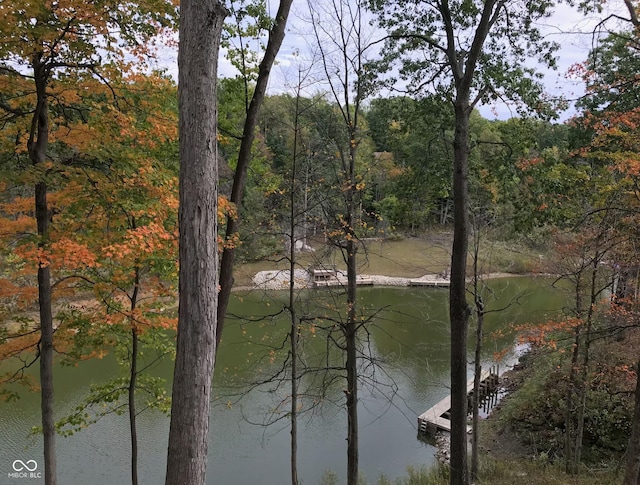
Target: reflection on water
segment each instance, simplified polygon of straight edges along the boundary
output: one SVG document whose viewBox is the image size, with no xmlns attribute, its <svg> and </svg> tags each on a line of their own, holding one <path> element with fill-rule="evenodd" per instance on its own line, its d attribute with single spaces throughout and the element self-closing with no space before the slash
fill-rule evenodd
<svg viewBox="0 0 640 485">
<path fill-rule="evenodd" d="M 448 393 L 448 291 L 441 289 L 362 288 L 359 292 L 363 314 L 377 314 L 367 325 L 371 342 L 362 351 L 385 365 L 373 371 L 369 367 L 366 376 L 377 379 L 363 382 L 360 404 L 360 463 L 363 474 L 373 483 L 383 473 L 390 478 L 404 475 L 408 466 L 430 465 L 433 461 L 433 446 L 416 439 L 416 417 Z M 289 431 L 284 408 L 278 407 L 287 401 L 286 383 L 277 390 L 274 384 L 260 387 L 239 399 L 249 384 L 265 377 L 281 364 L 286 352 L 269 352 L 270 348 L 282 346 L 289 326 L 283 309 L 285 294 L 235 294 L 230 311 L 233 317 L 227 325 L 217 359 L 211 422 L 208 483 L 280 485 L 289 481 Z M 71 437 L 57 439 L 59 483 L 63 485 L 100 485 L 125 484 L 129 482 L 129 442 L 127 416 L 110 415 Z M 307 393 L 302 404 L 314 408 L 299 419 L 299 475 L 306 484 L 318 484 L 325 470 L 333 470 L 343 479 L 346 466 L 346 418 L 343 409 L 343 385 L 338 379 L 322 396 L 317 390 L 320 373 L 311 373 L 300 380 Z M 488 309 L 509 306 L 505 311 L 487 314 L 485 356 L 489 362 L 494 352 L 512 344 L 513 337 L 508 331 L 498 338 L 490 335 L 509 324 L 543 320 L 563 305 L 563 294 L 547 288 L 548 279 L 508 278 L 491 282 L 492 298 L 485 298 Z M 15 460 L 42 462 L 42 439 L 29 433 L 39 422 L 39 395 L 25 392 L 19 402 L 0 404 L 0 484 L 25 483 L 20 479 L 6 479 Z M 56 405 L 59 415 L 70 410 L 81 401 L 90 383 L 105 382 L 120 370 L 112 357 L 87 362 L 73 368 L 58 366 L 55 371 Z M 139 414 L 140 483 L 149 485 L 163 483 L 169 418 L 155 411 Z M 300 296 L 300 313 L 309 317 L 331 313 L 341 304 L 333 291 L 304 292 Z M 301 351 L 306 363 L 317 365 L 328 344 L 321 327 L 314 331 L 303 330 Z M 150 372 L 168 379 L 172 373 L 172 362 L 160 362 Z M 330 361 L 337 362 L 340 357 L 334 350 Z M 254 424 L 275 421 L 274 425 L 266 427 Z M 28 483 L 44 483 L 35 478 Z M 251 321 L 240 319 L 251 315 Z"/>
</svg>

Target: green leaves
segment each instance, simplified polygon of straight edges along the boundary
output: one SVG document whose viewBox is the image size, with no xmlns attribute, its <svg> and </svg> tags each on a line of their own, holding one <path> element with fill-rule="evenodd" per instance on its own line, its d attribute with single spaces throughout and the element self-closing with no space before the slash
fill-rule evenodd
<svg viewBox="0 0 640 485">
<path fill-rule="evenodd" d="M 221 45 L 227 52 L 226 57 L 239 72 L 247 83 L 257 79 L 259 63 L 262 57 L 261 52 L 266 48 L 266 37 L 273 24 L 273 19 L 269 18 L 266 2 L 262 0 L 232 0 L 229 5 L 230 14 L 224 27 Z"/>
<path fill-rule="evenodd" d="M 121 415 L 128 412 L 128 376 L 122 376 L 113 379 L 105 383 L 91 386 L 88 394 L 81 403 L 76 406 L 71 413 L 59 420 L 56 424 L 56 432 L 62 436 L 69 437 L 95 423 L 105 416 L 112 414 Z M 138 412 L 148 409 L 152 409 L 168 414 L 170 410 L 170 396 L 167 395 L 165 380 L 144 374 L 139 375 L 137 385 L 137 389 L 143 393 L 138 399 L 142 405 Z"/>
<path fill-rule="evenodd" d="M 509 2 L 498 1 L 486 2 L 467 0 L 432 3 L 419 0 L 408 0 L 399 4 L 389 1 L 372 3 L 371 7 L 378 16 L 378 24 L 390 34 L 384 49 L 389 69 L 397 68 L 411 91 L 445 93 L 453 100 L 453 87 L 460 88 L 463 75 L 468 77 L 465 83 L 469 83 L 472 105 L 480 101 L 486 102 L 498 97 L 514 101 L 529 110 L 549 115 L 548 109 L 540 104 L 542 89 L 536 74 L 532 69 L 522 67 L 533 58 L 542 64 L 553 67 L 555 63 L 554 53 L 559 45 L 544 39 L 537 26 L 539 20 L 548 16 L 555 3 L 544 0 Z"/>
</svg>

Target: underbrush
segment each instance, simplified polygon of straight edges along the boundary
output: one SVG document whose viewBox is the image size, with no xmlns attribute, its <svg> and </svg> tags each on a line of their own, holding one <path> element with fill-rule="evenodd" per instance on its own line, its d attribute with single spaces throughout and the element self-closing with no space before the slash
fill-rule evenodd
<svg viewBox="0 0 640 485">
<path fill-rule="evenodd" d="M 620 483 L 621 475 L 614 465 L 608 467 L 594 468 L 583 467 L 579 476 L 568 476 L 561 465 L 549 462 L 547 458 L 543 455 L 535 460 L 496 459 L 488 457 L 483 457 L 480 463 L 479 478 L 476 485 L 504 485 L 509 484 L 532 485 L 616 485 Z M 449 485 L 449 474 L 448 467 L 440 465 L 429 468 L 425 467 L 418 468 L 408 467 L 407 476 L 390 480 L 383 476 L 376 481 L 374 485 Z M 332 473 L 329 481 L 322 480 L 322 485 L 335 485 L 339 483 Z M 365 485 L 372 482 L 361 480 L 359 485 Z"/>
<path fill-rule="evenodd" d="M 637 346 L 630 340 L 637 341 L 638 335 L 627 337 L 626 343 L 603 339 L 592 345 L 590 372 L 584 410 L 584 428 L 582 461 L 585 467 L 599 467 L 601 463 L 619 462 L 628 443 L 633 415 L 633 391 L 636 378 L 628 370 L 636 361 Z M 569 387 L 570 350 L 539 352 L 529 365 L 528 375 L 521 386 L 505 400 L 499 412 L 499 426 L 503 429 L 511 429 L 529 448 L 534 456 L 543 456 L 551 463 L 564 462 L 565 431 L 567 408 L 567 396 Z M 578 398 L 574 392 L 574 405 L 571 411 L 572 417 L 576 415 Z"/>
</svg>

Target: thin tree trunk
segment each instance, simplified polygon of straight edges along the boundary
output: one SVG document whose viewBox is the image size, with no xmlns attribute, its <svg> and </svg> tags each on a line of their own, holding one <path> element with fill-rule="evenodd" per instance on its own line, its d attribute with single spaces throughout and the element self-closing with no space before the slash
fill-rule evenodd
<svg viewBox="0 0 640 485">
<path fill-rule="evenodd" d="M 291 323 L 291 410 L 291 432 L 291 454 L 290 458 L 291 476 L 291 481 L 292 485 L 298 485 L 297 462 L 297 434 L 298 400 L 298 374 L 297 363 L 298 357 L 297 353 L 298 339 L 298 325 L 293 294 L 294 280 L 292 275 L 290 283 L 290 301 Z M 291 266 L 293 270 L 293 262 Z"/>
<path fill-rule="evenodd" d="M 180 163 L 179 254 L 179 304 L 177 342 L 173 385 L 171 418 L 168 448 L 166 485 L 205 485 L 207 464 L 210 398 L 216 351 L 216 315 L 218 292 L 217 212 L 218 178 L 217 155 L 217 64 L 222 27 L 227 12 L 220 0 L 183 0 L 181 4 L 179 58 Z"/>
<path fill-rule="evenodd" d="M 474 294 L 476 317 L 476 338 L 474 364 L 473 410 L 472 417 L 472 445 L 471 460 L 470 479 L 473 484 L 478 480 L 479 464 L 479 415 L 480 393 L 480 382 L 482 369 L 481 364 L 481 357 L 483 341 L 484 313 L 484 303 L 481 295 L 479 285 L 480 279 L 478 266 L 479 258 L 479 246 L 480 242 L 479 231 L 476 224 L 475 232 L 473 253 L 474 289 Z"/>
<path fill-rule="evenodd" d="M 573 411 L 573 398 L 575 391 L 575 384 L 579 351 L 581 340 L 581 325 L 576 328 L 568 379 L 568 385 L 565 400 L 566 400 L 565 421 L 565 472 L 572 475 L 574 472 L 572 459 L 573 455 L 574 430 Z"/>
<path fill-rule="evenodd" d="M 132 485 L 138 485 L 138 475 L 137 471 L 138 455 L 137 436 L 136 417 L 135 392 L 137 373 L 138 336 L 134 323 L 131 332 L 132 343 L 131 354 L 130 379 L 128 392 L 129 402 L 129 418 L 130 430 L 131 452 L 131 471 Z"/>
<path fill-rule="evenodd" d="M 346 401 L 348 422 L 347 448 L 347 485 L 357 485 L 359 477 L 359 443 L 358 420 L 358 379 L 357 356 L 357 332 L 358 328 L 356 319 L 357 291 L 357 261 L 356 257 L 357 249 L 355 225 L 356 167 L 356 156 L 357 148 L 356 135 L 359 98 L 356 103 L 353 122 L 349 122 L 349 112 L 345 120 L 350 131 L 350 142 L 347 174 L 349 181 L 349 187 L 346 191 L 347 227 L 346 255 L 347 271 L 347 319 L 345 337 L 346 335 L 346 361 L 347 383 Z"/>
<path fill-rule="evenodd" d="M 456 50 L 457 41 L 452 22 L 452 13 L 448 2 L 438 2 L 438 7 L 444 23 L 447 41 L 445 51 L 455 86 L 456 96 L 453 102 L 455 118 L 453 176 L 453 200 L 454 234 L 451 261 L 450 292 L 449 311 L 451 330 L 451 414 L 450 485 L 468 485 L 466 424 L 467 414 L 467 394 L 466 390 L 467 370 L 466 354 L 470 309 L 466 300 L 466 261 L 467 257 L 469 224 L 468 161 L 470 149 L 469 140 L 469 122 L 473 106 L 470 100 L 472 87 L 477 65 L 496 14 L 506 4 L 505 0 L 486 0 L 469 51 L 462 53 Z"/>
<path fill-rule="evenodd" d="M 577 470 L 574 465 L 575 447 L 574 394 L 576 393 L 577 383 L 578 365 L 582 339 L 582 331 L 583 325 L 579 324 L 575 329 L 574 345 L 573 345 L 569 372 L 566 396 L 565 427 L 565 472 L 568 474 L 575 474 Z M 578 319 L 582 317 L 582 300 L 583 302 L 581 274 L 578 274 L 575 283 L 575 295 L 576 307 L 575 312 Z"/>
<path fill-rule="evenodd" d="M 626 470 L 623 485 L 637 485 L 640 481 L 640 361 L 639 359 L 636 368 L 636 376 L 637 380 L 635 392 L 635 401 L 634 414 L 632 424 L 631 434 L 626 452 Z"/>
<path fill-rule="evenodd" d="M 38 284 L 40 327 L 41 334 L 40 345 L 40 370 L 41 406 L 44 446 L 45 485 L 55 485 L 57 481 L 56 476 L 55 437 L 54 408 L 53 365 L 53 338 L 54 334 L 52 308 L 52 294 L 50 270 L 48 263 L 39 263 L 37 276 Z M 50 215 L 47 203 L 47 186 L 45 182 L 39 182 L 35 188 L 37 230 L 40 237 L 39 247 L 44 248 L 47 244 Z"/>
<path fill-rule="evenodd" d="M 596 286 L 597 281 L 598 268 L 602 255 L 596 250 L 591 274 L 590 289 L 590 304 L 587 313 L 587 318 L 585 330 L 585 338 L 583 346 L 583 357 L 580 371 L 579 390 L 579 406 L 576 420 L 577 422 L 573 462 L 575 471 L 577 474 L 581 458 L 583 443 L 584 427 L 586 403 L 587 395 L 589 387 L 588 383 L 589 379 L 590 349 L 593 317 L 597 301 L 598 293 Z"/>
<path fill-rule="evenodd" d="M 467 450 L 467 339 L 470 310 L 466 298 L 466 268 L 468 245 L 468 167 L 469 145 L 469 119 L 471 108 L 464 98 L 455 103 L 455 115 L 456 123 L 454 139 L 453 193 L 454 205 L 454 235 L 451 259 L 450 294 L 449 308 L 451 327 L 451 352 L 450 356 L 451 374 L 451 441 L 450 464 L 451 470 L 450 481 L 452 485 L 468 485 Z"/>
<path fill-rule="evenodd" d="M 291 415 L 290 419 L 291 425 L 290 457 L 291 477 L 291 485 L 298 485 L 297 462 L 297 444 L 298 382 L 297 366 L 298 356 L 298 323 L 295 304 L 295 275 L 296 253 L 295 249 L 296 237 L 296 200 L 297 154 L 299 127 L 299 117 L 300 83 L 296 98 L 295 108 L 293 154 L 291 179 L 290 184 L 290 209 L 289 244 L 290 248 L 289 257 L 290 266 L 289 273 L 289 307 L 291 322 L 290 336 L 291 350 Z"/>
<path fill-rule="evenodd" d="M 230 201 L 239 208 L 242 203 L 248 168 L 251 161 L 251 151 L 254 139 L 259 114 L 264 98 L 269 80 L 270 72 L 285 35 L 285 29 L 291 5 L 293 0 L 281 0 L 274 24 L 270 32 L 264 56 L 259 66 L 259 71 L 253 95 L 247 112 L 237 164 L 235 171 Z M 221 337 L 234 279 L 233 274 L 236 252 L 236 248 L 225 244 L 220 263 L 220 292 L 218 298 L 216 339 L 219 344 Z M 238 217 L 227 217 L 225 241 L 231 240 L 238 231 L 240 222 Z"/>
<path fill-rule="evenodd" d="M 357 485 L 359 472 L 358 418 L 358 387 L 357 352 L 356 291 L 356 268 L 355 245 L 353 240 L 348 240 L 347 245 L 347 276 L 348 280 L 347 293 L 348 316 L 346 326 L 346 360 L 347 382 L 346 401 L 348 422 L 347 445 L 347 485 Z"/>
<path fill-rule="evenodd" d="M 137 375 L 138 351 L 139 338 L 135 320 L 133 314 L 136 308 L 138 299 L 140 280 L 140 269 L 136 266 L 135 270 L 134 287 L 131 298 L 130 307 L 132 315 L 130 318 L 131 322 L 131 341 L 132 345 L 131 350 L 130 374 L 128 394 L 130 434 L 131 448 L 131 471 L 132 485 L 138 485 L 138 446 L 137 437 L 136 414 L 135 395 Z M 135 222 L 133 227 L 135 230 Z"/>
<path fill-rule="evenodd" d="M 53 377 L 53 338 L 54 332 L 53 323 L 51 275 L 48 263 L 41 260 L 38 264 L 37 280 L 41 337 L 40 344 L 40 366 L 41 408 L 44 443 L 44 471 L 45 485 L 55 485 L 57 481 L 55 447 L 54 401 Z M 35 165 L 45 162 L 48 147 L 49 131 L 47 99 L 46 89 L 49 73 L 48 69 L 41 61 L 42 53 L 35 53 L 32 59 L 37 98 L 36 109 L 32 119 L 27 146 L 31 162 Z M 44 250 L 48 244 L 50 217 L 47 199 L 47 185 L 45 181 L 39 181 L 35 187 L 35 211 L 37 231 L 39 238 L 38 247 Z"/>
</svg>

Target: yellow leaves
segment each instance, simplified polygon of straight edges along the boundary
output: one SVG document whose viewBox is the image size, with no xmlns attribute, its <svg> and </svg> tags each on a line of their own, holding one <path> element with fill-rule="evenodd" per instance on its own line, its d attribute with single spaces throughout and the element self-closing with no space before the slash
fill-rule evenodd
<svg viewBox="0 0 640 485">
<path fill-rule="evenodd" d="M 232 141 L 232 138 L 228 136 L 222 135 L 221 133 L 217 133 L 216 138 L 219 144 L 222 145 L 230 145 Z"/>
</svg>

